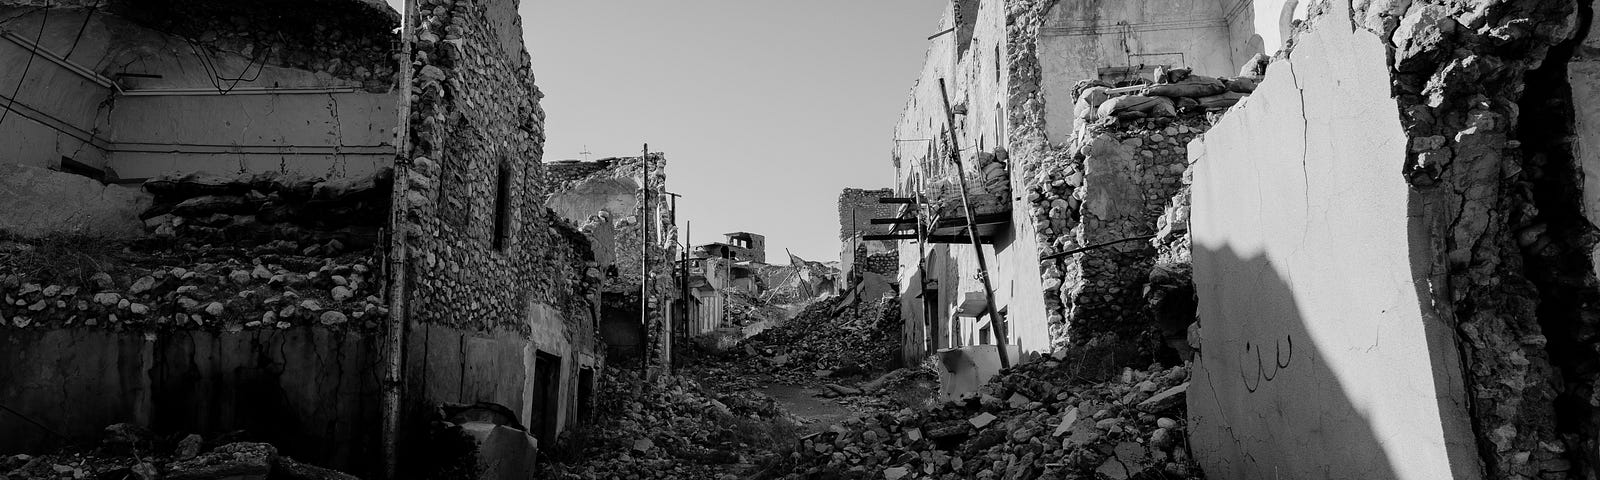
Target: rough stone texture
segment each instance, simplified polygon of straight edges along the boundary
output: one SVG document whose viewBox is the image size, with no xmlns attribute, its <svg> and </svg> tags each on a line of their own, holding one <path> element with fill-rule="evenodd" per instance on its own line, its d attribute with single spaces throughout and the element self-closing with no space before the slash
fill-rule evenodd
<svg viewBox="0 0 1600 480">
<path fill-rule="evenodd" d="M 52 234 L 69 234 L 116 238 L 128 238 L 141 235 L 144 229 L 137 216 L 151 203 L 151 197 L 134 187 L 105 185 L 86 177 L 17 164 L 0 164 L 0 233 L 29 237 L 40 237 Z"/>
<path fill-rule="evenodd" d="M 603 360 L 597 335 L 600 282 L 593 269 L 594 256 L 588 236 L 543 205 L 549 188 L 543 163 L 544 115 L 523 44 L 516 0 L 453 1 L 425 0 L 418 2 L 412 41 L 409 134 L 402 219 L 395 219 L 407 251 L 408 292 L 407 425 L 423 426 L 433 404 L 491 402 L 508 407 L 549 442 L 577 419 L 579 369 L 599 367 Z M 402 461 L 426 463 L 434 452 L 415 440 L 401 447 L 416 454 Z M 553 396 L 538 393 L 540 364 L 548 362 Z"/>
<path fill-rule="evenodd" d="M 1046 163 L 1027 181 L 1031 220 L 1043 255 L 1152 234 L 1172 197 L 1180 190 L 1187 163 L 1186 142 L 1207 128 L 1209 122 L 1198 116 L 1187 116 L 1176 120 L 1142 120 L 1114 125 L 1104 130 L 1087 131 L 1072 142 L 1081 155 Z M 1150 356 L 1159 347 L 1154 319 L 1146 307 L 1143 292 L 1156 257 L 1147 242 L 1130 241 L 1071 255 L 1041 261 L 1053 350 L 1086 347 L 1098 353 L 1087 353 L 1077 367 L 1106 373 L 1136 358 Z"/>
<path fill-rule="evenodd" d="M 1584 362 L 1564 356 L 1565 349 L 1593 343 L 1592 336 L 1571 337 L 1569 333 L 1593 330 L 1593 317 L 1572 317 L 1562 311 L 1571 294 L 1595 290 L 1552 279 L 1538 272 L 1540 266 L 1563 255 L 1588 256 L 1587 245 L 1566 243 L 1544 251 L 1534 249 L 1543 230 L 1560 236 L 1563 222 L 1571 223 L 1556 206 L 1573 199 L 1548 196 L 1549 188 L 1573 184 L 1571 178 L 1552 178 L 1570 167 L 1570 155 L 1543 154 L 1560 151 L 1526 126 L 1539 125 L 1521 112 L 1561 115 L 1572 111 L 1563 105 L 1537 104 L 1548 91 L 1565 85 L 1535 83 L 1545 67 L 1563 68 L 1572 50 L 1557 47 L 1572 38 L 1580 21 L 1578 1 L 1564 0 L 1509 2 L 1480 0 L 1437 6 L 1421 2 L 1373 2 L 1353 11 L 1359 26 L 1389 41 L 1392 88 L 1402 125 L 1410 141 L 1404 173 L 1414 190 L 1410 200 L 1421 220 L 1411 239 L 1425 245 L 1426 262 L 1416 273 L 1430 302 L 1426 315 L 1454 325 L 1460 337 L 1473 425 L 1486 475 L 1493 478 L 1565 478 L 1577 457 L 1595 458 L 1573 442 L 1593 442 L 1596 421 L 1590 416 L 1559 405 L 1577 400 L 1560 393 L 1575 388 L 1592 391 L 1594 376 L 1571 369 Z M 1575 436 L 1557 430 L 1576 428 Z"/>
</svg>

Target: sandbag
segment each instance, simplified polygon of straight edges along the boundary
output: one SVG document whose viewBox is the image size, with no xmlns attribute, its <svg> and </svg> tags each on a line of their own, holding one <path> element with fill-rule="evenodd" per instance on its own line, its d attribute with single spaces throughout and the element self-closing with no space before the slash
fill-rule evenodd
<svg viewBox="0 0 1600 480">
<path fill-rule="evenodd" d="M 1238 75 L 1241 77 L 1248 77 L 1257 79 L 1264 78 L 1270 59 L 1266 54 L 1257 53 L 1242 65 Z"/>
<path fill-rule="evenodd" d="M 1085 123 L 1095 123 L 1101 118 L 1099 114 L 1097 106 L 1092 106 L 1085 100 L 1079 99 L 1075 105 L 1075 117 Z"/>
<path fill-rule="evenodd" d="M 1227 91 L 1227 87 L 1221 80 L 1214 77 L 1195 75 L 1189 75 L 1181 81 L 1174 83 L 1154 85 L 1144 90 L 1143 94 L 1147 96 L 1184 97 L 1196 98 L 1219 94 Z"/>
<path fill-rule="evenodd" d="M 1210 111 L 1225 109 L 1233 106 L 1242 99 L 1248 97 L 1248 94 L 1237 92 L 1227 92 L 1221 94 L 1199 98 L 1198 100 L 1201 106 Z"/>
<path fill-rule="evenodd" d="M 1098 112 L 1101 118 L 1114 117 L 1120 119 L 1152 117 L 1170 117 L 1176 114 L 1174 106 L 1171 100 L 1166 98 L 1135 95 L 1127 95 L 1113 98 L 1102 104 Z"/>
<path fill-rule="evenodd" d="M 1158 84 L 1170 84 L 1179 83 L 1191 76 L 1192 69 L 1188 68 L 1177 68 L 1173 69 L 1157 68 L 1154 78 L 1154 82 Z"/>
<path fill-rule="evenodd" d="M 248 182 L 239 178 L 221 175 L 204 171 L 187 173 L 169 173 L 160 175 L 144 182 L 143 187 L 146 191 L 160 197 L 183 199 L 207 195 L 225 195 L 242 194 L 250 189 Z"/>
<path fill-rule="evenodd" d="M 1243 77 L 1222 78 L 1228 92 L 1251 93 L 1257 88 L 1257 83 L 1254 79 Z"/>
<path fill-rule="evenodd" d="M 220 213 L 227 214 L 253 213 L 256 205 L 243 196 L 233 195 L 205 195 L 188 199 L 180 203 L 173 208 L 173 213 L 187 217 L 207 216 Z"/>
</svg>

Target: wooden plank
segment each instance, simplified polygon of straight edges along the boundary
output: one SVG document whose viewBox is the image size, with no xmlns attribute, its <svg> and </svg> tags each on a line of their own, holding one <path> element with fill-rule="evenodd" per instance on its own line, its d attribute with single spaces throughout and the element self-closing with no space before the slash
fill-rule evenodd
<svg viewBox="0 0 1600 480">
<path fill-rule="evenodd" d="M 863 235 L 862 240 L 866 241 L 889 240 L 914 240 L 918 238 L 916 234 L 875 234 L 871 235 Z"/>
<path fill-rule="evenodd" d="M 902 197 L 878 197 L 878 203 L 883 204 L 911 204 L 915 203 L 914 198 Z"/>
<path fill-rule="evenodd" d="M 870 223 L 876 225 L 890 225 L 909 224 L 913 224 L 917 222 L 917 219 L 913 218 L 876 218 L 870 220 Z"/>
</svg>

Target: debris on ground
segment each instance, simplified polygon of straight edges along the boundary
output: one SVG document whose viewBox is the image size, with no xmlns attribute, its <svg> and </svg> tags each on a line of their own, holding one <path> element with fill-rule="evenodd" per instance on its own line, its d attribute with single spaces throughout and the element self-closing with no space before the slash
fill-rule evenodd
<svg viewBox="0 0 1600 480">
<path fill-rule="evenodd" d="M 204 450 L 205 440 L 198 435 L 158 436 L 137 425 L 121 423 L 107 427 L 100 444 L 71 446 L 54 453 L 34 456 L 23 454 L 0 457 L 0 480 L 44 479 L 177 480 L 210 480 L 233 479 L 266 480 L 357 480 L 355 476 L 297 461 L 281 454 L 273 444 L 254 442 L 225 442 L 208 451 Z"/>
<path fill-rule="evenodd" d="M 743 340 L 722 359 L 740 373 L 770 374 L 792 383 L 803 384 L 818 379 L 867 376 L 891 370 L 899 361 L 900 321 L 897 301 L 891 299 L 869 305 L 845 306 L 837 296 L 815 301 L 783 323 Z"/>
<path fill-rule="evenodd" d="M 797 427 L 771 399 L 752 392 L 718 393 L 687 377 L 663 376 L 653 381 L 642 380 L 634 371 L 607 369 L 597 405 L 595 423 L 582 436 L 570 438 L 551 455 L 542 469 L 548 479 L 702 479 L 743 478 L 761 462 L 774 463 L 782 458 L 775 448 L 786 448 L 798 441 Z"/>
<path fill-rule="evenodd" d="M 1075 381 L 1057 361 L 1042 360 L 1010 368 L 972 395 L 923 412 L 912 409 L 858 418 L 803 439 L 786 472 L 772 478 L 1011 479 L 1113 479 L 1148 478 L 1181 479 L 1202 477 L 1188 450 L 1183 401 L 1188 379 L 1188 367 L 1163 368 L 1158 365 L 1145 370 L 1126 369 L 1119 377 L 1098 384 Z"/>
</svg>

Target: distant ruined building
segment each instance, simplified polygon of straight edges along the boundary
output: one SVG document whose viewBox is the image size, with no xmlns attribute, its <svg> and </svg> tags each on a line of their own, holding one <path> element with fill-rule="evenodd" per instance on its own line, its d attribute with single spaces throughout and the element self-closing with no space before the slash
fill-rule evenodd
<svg viewBox="0 0 1600 480">
<path fill-rule="evenodd" d="M 1151 362 L 1195 362 L 1188 392 L 1190 449 L 1212 478 L 1594 478 L 1600 463 L 1600 291 L 1595 260 L 1600 225 L 1599 42 L 1591 34 L 1594 4 L 1580 1 L 1334 1 L 1074 2 L 1043 0 L 956 0 L 941 21 L 893 138 L 897 230 L 885 235 L 899 241 L 899 284 L 908 362 L 935 354 L 972 367 L 949 375 L 993 375 L 1002 344 L 1015 361 L 1047 354 L 1090 379 Z M 969 232 L 979 235 L 994 301 L 987 301 Z M 956 175 L 965 175 L 974 222 L 967 220 Z M 968 170 L 949 161 L 954 146 Z M 944 95 L 956 122 L 947 125 Z"/>
<path fill-rule="evenodd" d="M 464 461 L 485 478 L 528 478 L 537 450 L 587 419 L 605 355 L 596 331 L 608 282 L 596 258 L 611 258 L 613 243 L 545 206 L 549 185 L 543 157 L 544 120 L 514 0 L 413 1 L 408 24 L 386 4 L 368 0 L 286 0 L 265 2 L 106 0 L 0 0 L 0 163 L 0 406 L 0 452 L 38 451 L 96 435 L 109 424 L 128 421 L 161 432 L 215 435 L 242 430 L 246 438 L 276 443 L 284 455 L 370 477 L 434 478 Z M 453 449 L 456 442 L 493 447 Z"/>
</svg>

